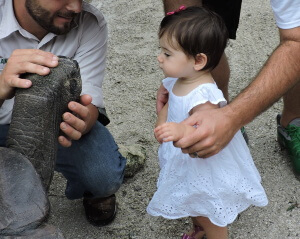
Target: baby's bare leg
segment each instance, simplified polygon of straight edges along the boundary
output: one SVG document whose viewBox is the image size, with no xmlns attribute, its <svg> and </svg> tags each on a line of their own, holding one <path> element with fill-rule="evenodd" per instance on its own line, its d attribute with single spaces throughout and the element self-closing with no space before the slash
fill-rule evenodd
<svg viewBox="0 0 300 239">
<path fill-rule="evenodd" d="M 193 219 L 195 221 L 197 225 L 201 225 L 203 228 L 205 232 L 207 239 L 228 239 L 228 234 L 227 227 L 220 227 L 215 225 L 206 217 L 197 217 Z"/>
</svg>

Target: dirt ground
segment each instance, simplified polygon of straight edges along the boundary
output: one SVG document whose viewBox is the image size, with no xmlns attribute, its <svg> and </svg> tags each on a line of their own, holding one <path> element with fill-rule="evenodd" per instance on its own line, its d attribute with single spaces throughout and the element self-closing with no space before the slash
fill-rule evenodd
<svg viewBox="0 0 300 239">
<path fill-rule="evenodd" d="M 147 156 L 145 167 L 132 178 L 126 179 L 117 194 L 118 212 L 115 220 L 108 226 L 99 228 L 92 226 L 86 221 L 81 200 L 69 201 L 64 195 L 65 179 L 60 175 L 56 173 L 49 196 L 52 207 L 52 211 L 49 221 L 60 228 L 67 239 L 100 239 L 119 238 L 123 239 L 178 238 L 189 228 L 189 219 L 171 220 L 153 217 L 147 214 L 145 209 L 155 190 L 157 177 L 159 170 L 157 158 L 157 152 L 158 144 L 153 136 L 153 126 L 156 118 L 155 109 L 156 92 L 163 77 L 157 65 L 156 58 L 158 51 L 157 29 L 163 14 L 162 4 L 160 0 L 106 0 L 91 0 L 92 4 L 102 11 L 106 17 L 109 27 L 109 51 L 104 91 L 106 106 L 111 122 L 108 127 L 118 143 L 123 145 L 140 144 L 146 148 Z M 240 214 L 239 218 L 229 226 L 230 239 L 293 239 L 300 238 L 300 208 L 296 206 L 300 199 L 300 191 L 299 182 L 292 173 L 290 162 L 285 152 L 280 150 L 276 140 L 276 115 L 281 112 L 283 101 L 279 101 L 268 110 L 262 114 L 246 127 L 250 140 L 249 146 L 256 165 L 261 175 L 263 184 L 269 199 L 269 205 L 263 208 L 252 207 Z M 269 0 L 244 0 L 242 7 L 240 25 L 237 35 L 237 40 L 230 42 L 226 50 L 231 69 L 230 90 L 230 97 L 234 98 L 242 89 L 248 85 L 276 46 L 279 40 L 278 33 L 270 6 Z"/>
</svg>

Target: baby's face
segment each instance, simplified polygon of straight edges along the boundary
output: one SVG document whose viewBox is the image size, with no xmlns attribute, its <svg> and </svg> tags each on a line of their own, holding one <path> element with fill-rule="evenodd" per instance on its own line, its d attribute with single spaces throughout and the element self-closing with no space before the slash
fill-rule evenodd
<svg viewBox="0 0 300 239">
<path fill-rule="evenodd" d="M 194 66 L 195 60 L 192 58 L 187 57 L 187 56 L 180 48 L 177 43 L 174 39 L 170 41 L 170 39 L 168 39 L 166 35 L 163 35 L 160 39 L 159 43 L 160 45 L 161 51 L 157 58 L 158 62 L 159 62 L 159 66 L 163 71 L 166 77 L 183 78 L 189 77 L 193 72 L 194 74 Z"/>
</svg>

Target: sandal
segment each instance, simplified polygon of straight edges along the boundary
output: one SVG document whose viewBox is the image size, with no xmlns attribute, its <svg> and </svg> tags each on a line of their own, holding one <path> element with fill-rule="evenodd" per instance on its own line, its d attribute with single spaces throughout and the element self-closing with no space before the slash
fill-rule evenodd
<svg viewBox="0 0 300 239">
<path fill-rule="evenodd" d="M 183 234 L 182 239 L 195 239 L 195 238 L 194 236 L 201 231 L 205 231 L 204 230 L 201 226 L 195 225 L 194 226 L 194 231 L 191 235 L 187 235 L 186 233 Z"/>
</svg>

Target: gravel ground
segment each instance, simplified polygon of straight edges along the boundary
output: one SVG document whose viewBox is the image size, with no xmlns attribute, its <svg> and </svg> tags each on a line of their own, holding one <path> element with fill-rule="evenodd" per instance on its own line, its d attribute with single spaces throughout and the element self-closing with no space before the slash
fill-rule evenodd
<svg viewBox="0 0 300 239">
<path fill-rule="evenodd" d="M 52 207 L 52 211 L 49 221 L 60 228 L 67 239 L 126 238 L 147 238 L 180 238 L 181 234 L 186 231 L 189 226 L 189 219 L 171 220 L 152 217 L 146 213 L 145 209 L 155 190 L 156 182 L 159 170 L 157 158 L 157 151 L 158 145 L 153 135 L 153 126 L 156 118 L 155 109 L 155 103 L 156 91 L 163 77 L 157 65 L 156 58 L 158 51 L 157 29 L 163 14 L 161 1 L 147 0 L 127 0 L 109 1 L 91 0 L 92 4 L 103 12 L 108 22 L 110 39 L 106 80 L 104 86 L 104 91 L 107 110 L 112 122 L 108 127 L 118 143 L 123 145 L 140 144 L 146 148 L 147 156 L 145 167 L 132 178 L 126 179 L 117 194 L 118 212 L 115 221 L 108 226 L 99 228 L 92 226 L 86 221 L 81 200 L 68 201 L 64 196 L 65 180 L 61 175 L 55 174 L 49 196 Z M 299 184 L 292 172 L 290 162 L 285 152 L 280 150 L 276 140 L 276 124 L 275 117 L 282 109 L 282 101 L 279 101 L 268 110 L 262 114 L 246 127 L 250 140 L 249 146 L 258 169 L 262 177 L 262 182 L 269 199 L 269 205 L 263 208 L 252 207 L 242 213 L 236 221 L 229 226 L 230 239 L 280 239 L 285 238 L 293 239 L 300 238 L 300 208 L 296 206 L 300 196 Z M 234 98 L 244 87 L 248 85 L 276 46 L 279 40 L 278 33 L 270 6 L 269 0 L 245 0 L 243 3 L 239 28 L 236 41 L 230 41 L 226 50 L 231 68 L 230 97 Z M 288 209 L 294 206 L 293 210 Z"/>
</svg>

